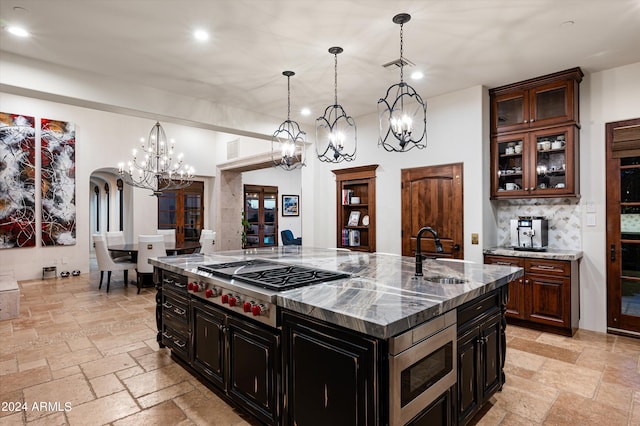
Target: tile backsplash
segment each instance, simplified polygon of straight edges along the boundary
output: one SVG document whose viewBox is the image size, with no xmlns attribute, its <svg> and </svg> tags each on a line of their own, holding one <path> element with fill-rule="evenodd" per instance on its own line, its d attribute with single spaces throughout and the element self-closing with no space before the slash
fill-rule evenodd
<svg viewBox="0 0 640 426">
<path fill-rule="evenodd" d="M 578 199 L 566 198 L 556 199 L 525 199 L 496 201 L 497 213 L 497 241 L 499 246 L 510 246 L 510 219 L 516 219 L 520 216 L 539 216 L 548 219 L 548 240 L 549 248 L 573 250 L 582 250 L 581 237 L 581 207 Z"/>
<path fill-rule="evenodd" d="M 634 233 L 640 233 L 640 214 L 625 214 L 621 216 L 621 232 Z"/>
</svg>

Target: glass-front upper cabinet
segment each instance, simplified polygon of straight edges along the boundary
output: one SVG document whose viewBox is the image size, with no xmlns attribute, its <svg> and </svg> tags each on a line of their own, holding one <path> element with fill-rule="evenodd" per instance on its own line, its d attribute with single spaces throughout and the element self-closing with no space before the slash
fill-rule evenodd
<svg viewBox="0 0 640 426">
<path fill-rule="evenodd" d="M 247 248 L 252 248 L 272 246 L 278 246 L 278 241 L 277 237 L 278 227 L 277 216 L 278 208 L 277 204 L 278 188 L 270 186 L 244 185 L 244 201 L 245 207 L 244 212 L 247 223 L 245 227 L 245 231 L 243 245 Z"/>
<path fill-rule="evenodd" d="M 563 196 L 574 196 L 578 193 L 577 166 L 577 131 L 575 126 L 571 125 L 530 132 L 501 135 L 493 138 L 491 154 L 492 162 L 492 198 L 554 197 Z"/>
<path fill-rule="evenodd" d="M 578 87 L 583 75 L 582 71 L 578 68 L 568 70 L 490 90 L 491 100 L 491 128 L 492 134 L 523 130 L 552 125 L 578 121 Z"/>
</svg>

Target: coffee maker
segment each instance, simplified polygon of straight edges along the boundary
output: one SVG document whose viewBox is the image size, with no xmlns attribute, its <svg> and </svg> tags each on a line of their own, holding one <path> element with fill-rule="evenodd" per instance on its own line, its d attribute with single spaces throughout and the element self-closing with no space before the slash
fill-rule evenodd
<svg viewBox="0 0 640 426">
<path fill-rule="evenodd" d="M 548 243 L 548 221 L 544 217 L 524 216 L 519 216 L 518 219 L 512 219 L 510 223 L 511 247 L 517 250 L 540 251 L 546 250 Z"/>
</svg>

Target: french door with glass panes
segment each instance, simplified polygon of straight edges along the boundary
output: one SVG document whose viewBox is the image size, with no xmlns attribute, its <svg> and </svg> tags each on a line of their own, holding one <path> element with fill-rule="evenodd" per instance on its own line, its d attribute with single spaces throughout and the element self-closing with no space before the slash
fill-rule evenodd
<svg viewBox="0 0 640 426">
<path fill-rule="evenodd" d="M 244 212 L 247 223 L 245 227 L 245 239 L 244 244 L 245 248 L 267 247 L 279 245 L 277 236 L 278 228 L 278 208 L 277 204 L 278 194 L 278 187 L 268 186 L 244 185 Z"/>
<path fill-rule="evenodd" d="M 606 172 L 607 190 L 607 257 L 608 331 L 616 333 L 640 333 L 640 118 L 606 124 L 607 146 L 607 168 Z"/>
<path fill-rule="evenodd" d="M 203 220 L 204 208 L 203 204 L 204 182 L 194 182 L 188 187 L 183 189 L 172 191 L 165 191 L 158 198 L 158 229 L 176 229 L 176 242 L 193 241 L 199 241 L 200 232 L 203 227 Z"/>
</svg>

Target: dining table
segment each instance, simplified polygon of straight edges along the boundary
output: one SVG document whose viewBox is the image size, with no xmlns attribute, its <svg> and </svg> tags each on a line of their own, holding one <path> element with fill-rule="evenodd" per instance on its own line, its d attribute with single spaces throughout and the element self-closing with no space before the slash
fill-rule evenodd
<svg viewBox="0 0 640 426">
<path fill-rule="evenodd" d="M 200 242 L 196 241 L 185 241 L 183 242 L 170 242 L 172 243 L 165 242 L 165 249 L 168 255 L 173 255 L 193 253 L 201 248 Z M 129 254 L 133 262 L 137 262 L 138 250 L 138 243 L 126 243 L 124 244 L 107 246 L 110 252 L 124 252 Z"/>
</svg>

